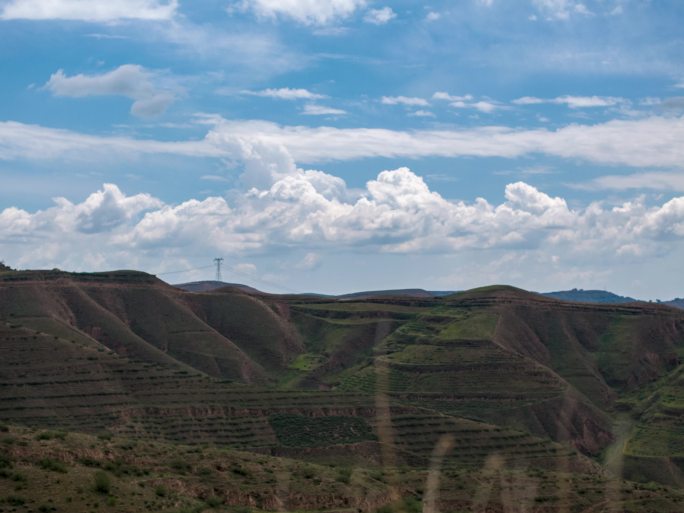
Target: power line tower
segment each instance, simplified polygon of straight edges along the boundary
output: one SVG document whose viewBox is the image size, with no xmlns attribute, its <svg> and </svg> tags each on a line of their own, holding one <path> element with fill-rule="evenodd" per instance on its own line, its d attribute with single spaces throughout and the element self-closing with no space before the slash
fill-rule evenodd
<svg viewBox="0 0 684 513">
<path fill-rule="evenodd" d="M 224 260 L 224 258 L 215 258 L 214 261 L 216 265 L 216 281 L 221 282 L 222 280 L 221 267 Z"/>
</svg>

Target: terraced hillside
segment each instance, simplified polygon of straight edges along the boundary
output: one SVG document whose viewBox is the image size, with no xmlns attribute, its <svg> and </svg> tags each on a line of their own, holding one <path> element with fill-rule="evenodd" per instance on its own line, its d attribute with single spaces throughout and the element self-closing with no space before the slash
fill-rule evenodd
<svg viewBox="0 0 684 513">
<path fill-rule="evenodd" d="M 212 446 L 244 451 L 265 462 L 284 457 L 301 464 L 333 466 L 346 474 L 382 475 L 377 499 L 358 508 L 413 507 L 396 501 L 438 501 L 440 506 L 477 512 L 489 504 L 493 511 L 505 511 L 507 494 L 524 493 L 509 483 L 524 483 L 526 511 L 596 511 L 607 501 L 626 505 L 624 511 L 676 510 L 682 484 L 681 359 L 684 348 L 684 312 L 653 304 L 597 305 L 566 303 L 507 287 L 490 287 L 443 297 L 386 297 L 343 300 L 318 296 L 272 296 L 229 287 L 206 293 L 190 293 L 173 288 L 148 275 L 129 271 L 77 275 L 58 272 L 5 272 L 0 273 L 0 419 L 26 439 L 25 428 L 69 431 L 68 440 L 81 440 L 82 432 L 142 443 L 153 441 L 171 448 Z M 177 503 L 165 502 L 158 509 L 206 504 L 186 473 L 175 473 Z M 219 505 L 273 508 L 285 506 L 224 494 Z M 318 510 L 345 507 L 341 502 L 295 502 L 291 496 L 286 507 Z M 640 482 L 657 481 L 666 484 L 644 489 L 644 498 L 634 501 L 640 486 L 621 481 L 621 475 Z M 10 453 L 24 465 L 36 467 L 30 450 Z M 75 474 L 93 473 L 77 463 Z"/>
</svg>

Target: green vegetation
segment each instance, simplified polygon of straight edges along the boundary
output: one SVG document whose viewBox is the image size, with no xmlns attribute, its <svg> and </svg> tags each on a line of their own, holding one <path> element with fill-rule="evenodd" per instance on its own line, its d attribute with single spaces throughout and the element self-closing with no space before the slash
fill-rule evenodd
<svg viewBox="0 0 684 513">
<path fill-rule="evenodd" d="M 94 489 L 96 493 L 107 495 L 111 492 L 111 480 L 109 476 L 110 475 L 103 471 L 97 471 L 94 475 Z"/>
<path fill-rule="evenodd" d="M 284 446 L 305 447 L 326 446 L 340 444 L 347 444 L 376 439 L 371 428 L 362 418 L 354 417 L 327 416 L 318 418 L 314 418 L 297 415 L 273 415 L 269 417 L 269 421 L 275 432 L 279 442 Z"/>
</svg>

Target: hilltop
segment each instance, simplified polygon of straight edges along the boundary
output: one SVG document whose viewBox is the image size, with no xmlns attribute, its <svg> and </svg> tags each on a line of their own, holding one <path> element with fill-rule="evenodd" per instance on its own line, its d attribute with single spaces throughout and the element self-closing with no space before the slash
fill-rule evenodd
<svg viewBox="0 0 684 513">
<path fill-rule="evenodd" d="M 402 501 L 426 501 L 426 480 L 438 449 L 443 472 L 441 507 L 470 511 L 484 479 L 494 471 L 501 483 L 483 498 L 496 512 L 505 506 L 508 479 L 521 485 L 530 511 L 583 511 L 606 501 L 606 493 L 630 511 L 679 511 L 684 463 L 681 425 L 684 312 L 657 304 L 593 304 L 562 301 L 501 284 L 447 295 L 378 293 L 346 298 L 265 294 L 233 286 L 192 293 L 173 287 L 148 274 L 131 271 L 72 274 L 54 270 L 0 273 L 0 419 L 21 444 L 1 450 L 8 464 L 38 482 L 51 473 L 39 463 L 48 456 L 67 467 L 63 480 L 92 479 L 98 467 L 111 474 L 119 494 L 130 498 L 130 512 L 141 505 L 130 492 L 141 483 L 164 486 L 175 500 L 156 498 L 160 512 L 182 507 L 209 507 L 207 500 L 230 506 L 324 510 L 348 507 L 370 511 Z M 172 468 L 172 453 L 191 453 L 205 444 L 226 452 L 221 456 L 202 449 L 203 459 L 243 459 L 252 477 L 239 488 L 206 487 L 200 458 L 188 460 L 189 467 Z M 290 485 L 277 498 L 256 485 L 287 473 Z M 103 453 L 82 448 L 103 445 L 88 436 L 106 434 L 114 440 Z M 57 429 L 70 434 L 51 439 L 47 448 L 31 441 Z M 349 494 L 372 495 L 369 502 L 344 503 Z M 131 471 L 118 475 L 107 469 L 113 460 Z M 11 480 L 0 479 L 0 494 L 11 487 Z M 637 483 L 660 482 L 647 490 Z M 130 454 L 116 448 L 133 444 Z M 269 467 L 274 478 L 261 474 Z"/>
<path fill-rule="evenodd" d="M 572 289 L 572 290 L 543 293 L 546 296 L 567 301 L 597 303 L 603 303 L 618 304 L 635 302 L 638 300 L 630 297 L 622 296 L 603 290 L 594 290 Z"/>
</svg>

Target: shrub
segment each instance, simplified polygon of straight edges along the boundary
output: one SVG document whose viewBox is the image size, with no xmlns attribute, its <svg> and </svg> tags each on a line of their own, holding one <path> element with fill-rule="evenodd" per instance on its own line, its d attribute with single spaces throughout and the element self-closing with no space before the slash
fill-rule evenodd
<svg viewBox="0 0 684 513">
<path fill-rule="evenodd" d="M 109 494 L 111 489 L 111 481 L 109 476 L 110 475 L 103 471 L 97 471 L 94 475 L 94 489 L 97 493 L 104 494 Z"/>
<path fill-rule="evenodd" d="M 35 439 L 39 441 L 56 439 L 61 440 L 65 440 L 67 433 L 60 431 L 44 431 L 36 435 Z"/>
<path fill-rule="evenodd" d="M 167 494 L 167 490 L 164 486 L 160 485 L 158 485 L 155 489 L 155 494 L 159 497 L 165 497 Z"/>
<path fill-rule="evenodd" d="M 10 468 L 12 467 L 12 463 L 10 459 L 6 456 L 4 455 L 0 455 L 0 469 L 5 469 Z"/>
<path fill-rule="evenodd" d="M 55 472 L 62 473 L 66 473 L 67 469 L 65 465 L 61 462 L 57 461 L 47 458 L 39 461 L 39 465 L 42 469 Z"/>
<path fill-rule="evenodd" d="M 345 484 L 349 484 L 351 479 L 352 472 L 350 468 L 341 468 L 338 470 L 337 481 L 342 483 Z"/>
<path fill-rule="evenodd" d="M 224 501 L 220 498 L 216 496 L 211 496 L 204 500 L 208 507 L 213 508 L 211 509 L 216 508 L 222 505 Z"/>
<path fill-rule="evenodd" d="M 26 502 L 24 498 L 19 496 L 8 496 L 6 500 L 7 503 L 12 506 L 23 506 Z"/>
<path fill-rule="evenodd" d="M 170 463 L 170 467 L 177 472 L 183 474 L 188 473 L 192 471 L 192 466 L 185 461 L 180 459 L 176 459 Z"/>
</svg>

